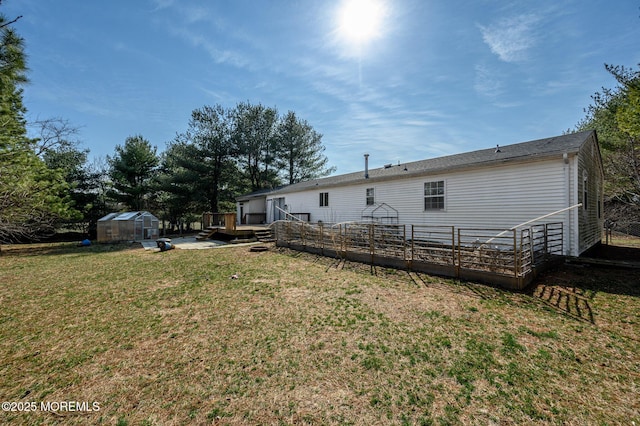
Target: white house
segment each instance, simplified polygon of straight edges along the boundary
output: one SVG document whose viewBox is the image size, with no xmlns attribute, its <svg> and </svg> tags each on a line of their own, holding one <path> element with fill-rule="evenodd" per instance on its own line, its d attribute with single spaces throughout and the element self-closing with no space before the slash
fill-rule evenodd
<svg viewBox="0 0 640 426">
<path fill-rule="evenodd" d="M 560 210 L 566 210 L 542 219 L 536 224 L 561 222 L 563 226 L 563 246 L 565 254 L 577 256 L 601 241 L 603 225 L 603 167 L 596 134 L 593 130 L 403 164 L 386 166 L 369 170 L 366 164 L 362 171 L 302 182 L 267 192 L 246 200 L 264 212 L 266 224 L 285 218 L 285 211 L 313 222 L 334 223 L 352 221 L 369 221 L 403 224 L 507 229 Z M 240 197 L 238 211 L 244 207 Z"/>
</svg>

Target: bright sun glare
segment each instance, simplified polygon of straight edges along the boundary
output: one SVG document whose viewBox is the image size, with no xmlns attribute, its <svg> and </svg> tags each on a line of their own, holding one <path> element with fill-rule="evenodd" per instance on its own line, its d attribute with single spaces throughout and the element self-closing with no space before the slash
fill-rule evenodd
<svg viewBox="0 0 640 426">
<path fill-rule="evenodd" d="M 339 31 L 342 37 L 349 42 L 357 44 L 361 44 L 376 38 L 380 35 L 382 19 L 384 14 L 384 9 L 380 0 L 345 0 L 339 12 Z"/>
</svg>

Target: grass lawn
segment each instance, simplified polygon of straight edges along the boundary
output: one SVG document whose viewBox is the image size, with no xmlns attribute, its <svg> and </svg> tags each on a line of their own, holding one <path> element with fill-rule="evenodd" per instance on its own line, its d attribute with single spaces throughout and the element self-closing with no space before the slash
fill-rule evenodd
<svg viewBox="0 0 640 426">
<path fill-rule="evenodd" d="M 640 272 L 567 265 L 543 277 L 536 287 L 525 293 L 513 293 L 486 286 L 352 263 L 274 248 L 257 254 L 245 247 L 205 250 L 174 250 L 162 253 L 123 246 L 96 245 L 85 249 L 62 243 L 3 247 L 0 257 L 0 400 L 37 404 L 37 412 L 0 412 L 1 424 L 105 424 L 109 425 L 258 424 L 503 424 L 640 424 Z M 81 402 L 80 411 L 58 409 L 42 413 L 40 403 Z"/>
</svg>

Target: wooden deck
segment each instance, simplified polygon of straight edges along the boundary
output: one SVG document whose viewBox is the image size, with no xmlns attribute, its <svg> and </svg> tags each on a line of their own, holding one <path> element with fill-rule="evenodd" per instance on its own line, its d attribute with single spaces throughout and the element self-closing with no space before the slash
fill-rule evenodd
<svg viewBox="0 0 640 426">
<path fill-rule="evenodd" d="M 249 240 L 254 239 L 257 241 L 262 239 L 260 238 L 271 239 L 271 229 L 266 225 L 236 225 L 230 228 L 223 226 L 211 226 L 200 232 L 196 238 L 198 240 L 212 239 L 233 240 Z"/>
</svg>

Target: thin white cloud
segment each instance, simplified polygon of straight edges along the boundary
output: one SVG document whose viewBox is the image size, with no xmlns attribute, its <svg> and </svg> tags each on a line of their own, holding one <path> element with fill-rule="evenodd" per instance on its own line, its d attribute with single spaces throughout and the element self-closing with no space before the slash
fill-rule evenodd
<svg viewBox="0 0 640 426">
<path fill-rule="evenodd" d="M 183 14 L 187 23 L 191 24 L 204 21 L 205 22 L 211 20 L 210 13 L 210 9 L 202 6 L 197 7 L 187 7 L 181 8 L 180 12 Z"/>
<path fill-rule="evenodd" d="M 436 124 L 436 122 L 424 120 L 408 119 L 409 120 L 404 120 L 403 124 L 408 125 L 406 126 L 425 127 L 430 126 L 434 124 Z"/>
<path fill-rule="evenodd" d="M 240 68 L 244 68 L 250 65 L 251 61 L 243 55 L 237 51 L 225 49 L 220 49 L 208 38 L 202 35 L 195 33 L 184 27 L 182 28 L 177 28 L 170 30 L 175 34 L 181 37 L 195 47 L 204 49 L 213 60 L 218 64 L 228 64 Z"/>
<path fill-rule="evenodd" d="M 475 70 L 474 90 L 480 95 L 489 98 L 494 99 L 500 96 L 504 91 L 503 84 L 496 71 L 491 69 L 484 65 L 476 65 Z"/>
<path fill-rule="evenodd" d="M 527 59 L 528 51 L 536 44 L 535 27 L 540 20 L 539 16 L 532 14 L 523 14 L 513 17 L 503 19 L 494 24 L 487 26 L 479 25 L 480 30 L 484 41 L 490 48 L 502 61 L 509 62 L 519 62 Z"/>
<path fill-rule="evenodd" d="M 194 47 L 204 50 L 216 64 L 224 64 L 243 69 L 250 68 L 256 68 L 256 62 L 255 55 L 259 54 L 259 42 L 250 36 L 239 27 L 221 17 L 222 13 L 217 13 L 215 7 L 177 3 L 172 0 L 153 0 L 159 9 L 167 9 L 164 14 L 160 15 L 156 18 L 157 25 L 164 27 L 170 35 L 180 38 Z M 225 43 L 226 47 L 222 48 L 218 42 L 226 38 L 233 43 Z M 253 52 L 254 56 L 245 53 L 247 49 Z"/>
<path fill-rule="evenodd" d="M 173 5 L 174 1 L 175 0 L 152 0 L 152 2 L 155 6 L 154 11 L 156 11 L 164 9 L 169 7 Z"/>
</svg>

